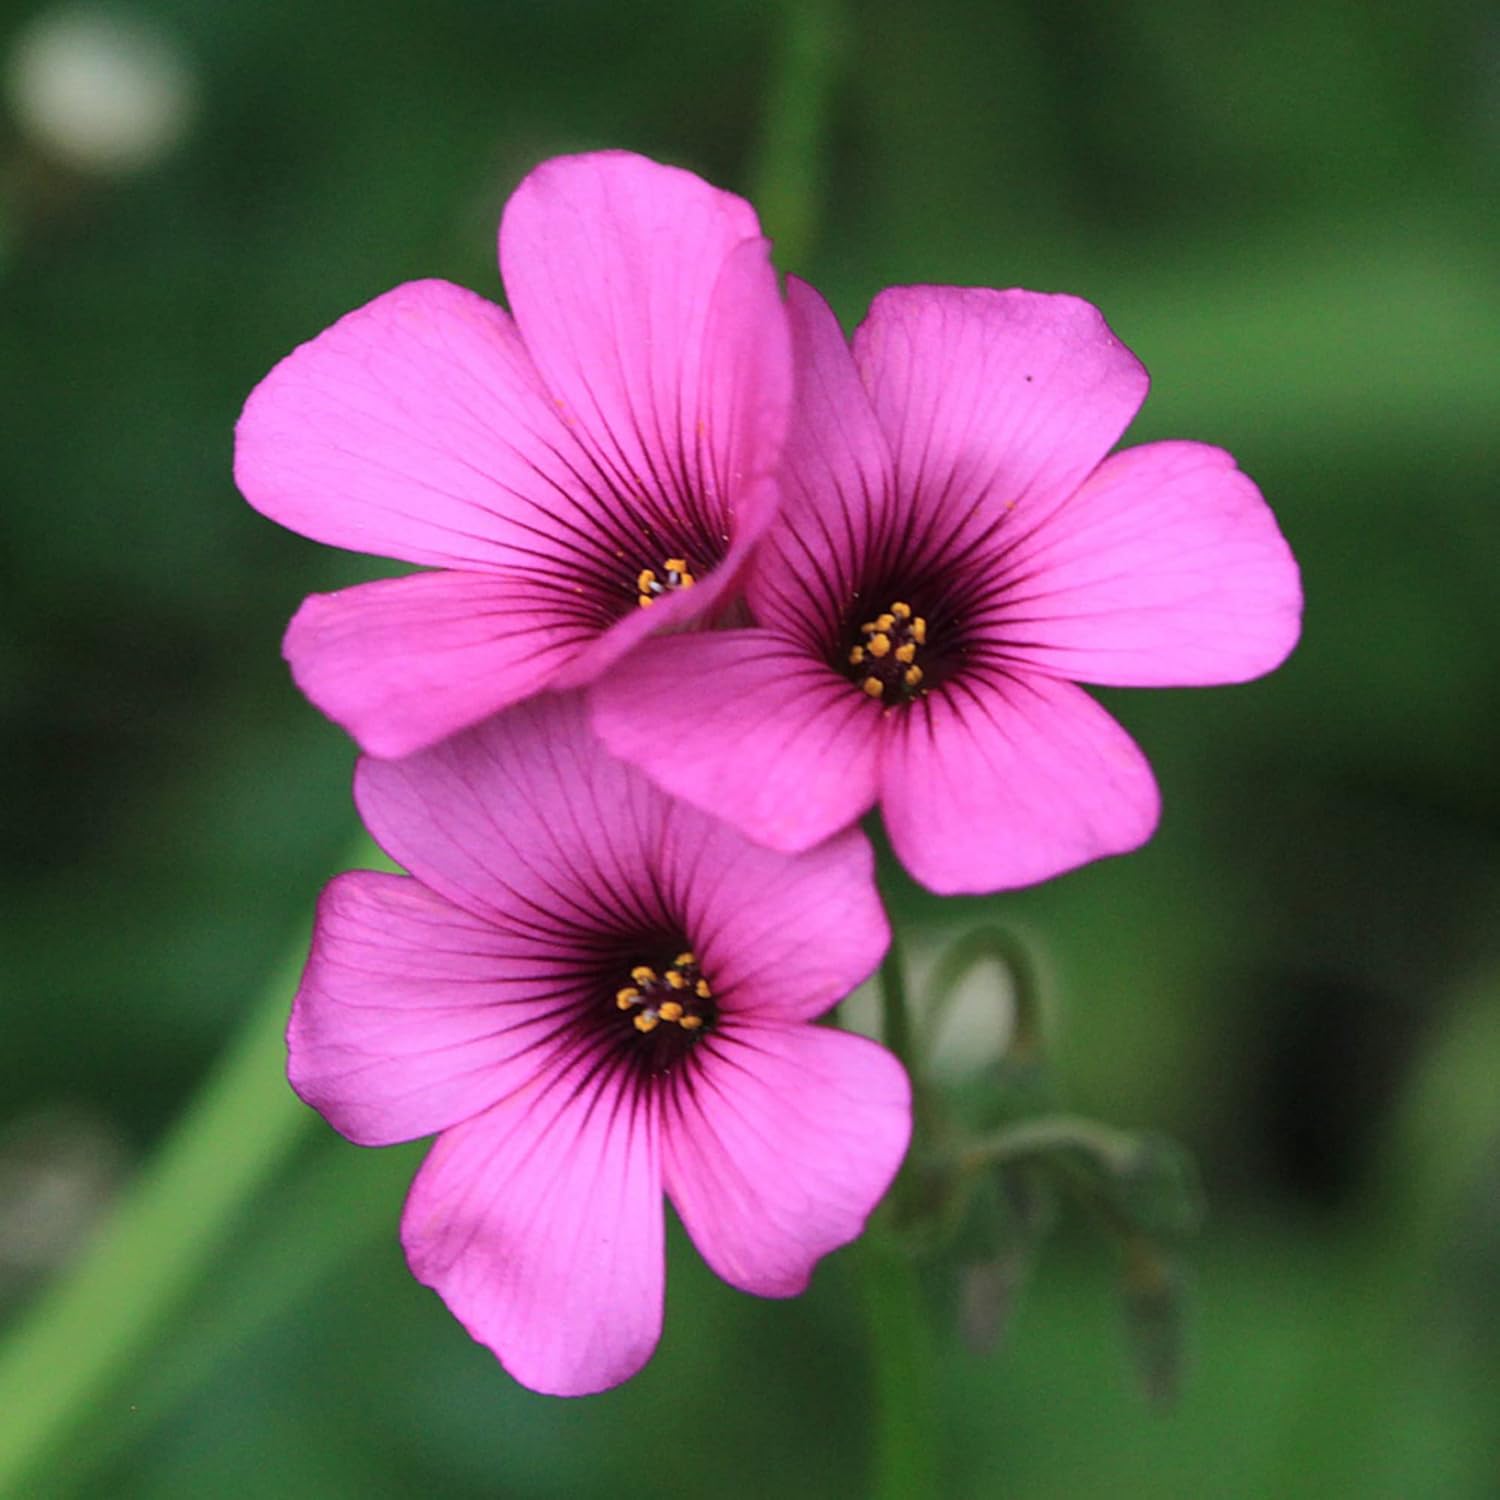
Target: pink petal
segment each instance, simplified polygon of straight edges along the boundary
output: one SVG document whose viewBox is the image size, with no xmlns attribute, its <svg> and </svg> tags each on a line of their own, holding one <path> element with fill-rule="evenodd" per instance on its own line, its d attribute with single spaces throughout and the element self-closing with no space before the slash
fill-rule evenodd
<svg viewBox="0 0 1500 1500">
<path fill-rule="evenodd" d="M 613 555 L 599 537 L 606 485 L 560 421 L 507 314 L 483 298 L 442 281 L 404 284 L 347 316 L 279 363 L 250 395 L 237 428 L 235 474 L 246 500 L 270 518 L 318 541 L 422 564 L 482 570 L 509 564 L 565 588 L 612 573 Z M 629 601 L 628 580 L 623 580 L 619 597 Z"/>
<path fill-rule="evenodd" d="M 492 574 L 443 571 L 380 581 L 306 599 L 291 623 L 282 646 L 298 686 L 319 709 L 345 728 L 368 754 L 397 758 L 427 746 L 543 688 L 594 636 L 597 624 L 568 612 L 568 604 L 523 577 L 519 582 Z"/>
<path fill-rule="evenodd" d="M 797 644 L 769 631 L 740 630 L 666 637 L 645 644 L 596 684 L 591 697 L 595 727 L 611 751 L 641 767 L 668 792 L 723 818 L 757 842 L 792 851 L 809 848 L 859 817 L 875 803 L 881 709 L 845 679 Z"/>
<path fill-rule="evenodd" d="M 911 705 L 887 745 L 882 771 L 882 804 L 887 830 L 902 864 L 926 887 L 942 894 L 987 892 L 1032 884 L 1103 856 L 1129 851 L 1150 838 L 1159 814 L 1159 798 L 1148 763 L 1119 725 L 1078 687 L 1039 676 L 1015 676 L 998 666 L 975 661 L 957 678 Z"/>
<path fill-rule="evenodd" d="M 288 1028 L 289 1076 L 294 1089 L 346 1136 L 364 1145 L 382 1145 L 427 1135 L 477 1115 L 536 1075 L 548 1044 L 578 1004 L 577 988 L 545 947 L 477 919 L 405 877 L 362 871 L 341 875 L 327 887 L 320 902 L 312 949 Z"/>
<path fill-rule="evenodd" d="M 854 340 L 855 357 L 894 453 L 898 489 L 919 511 L 925 523 L 920 550 L 924 557 L 957 557 L 1005 528 L 1033 528 L 1076 489 L 1118 440 L 1145 398 L 1149 380 L 1144 369 L 1090 304 L 1074 297 L 1023 291 L 917 286 L 887 289 L 875 299 Z"/>
<path fill-rule="evenodd" d="M 540 939 L 569 943 L 578 930 L 614 924 L 620 903 L 632 901 L 647 886 L 667 800 L 639 773 L 608 755 L 590 731 L 581 703 L 574 695 L 547 695 L 527 701 L 467 732 L 399 761 L 361 760 L 355 775 L 355 800 L 367 828 L 393 860 L 463 909 L 508 927 L 523 924 Z"/>
<path fill-rule="evenodd" d="M 678 911 L 720 1008 L 726 1015 L 805 1019 L 818 1016 L 843 999 L 876 970 L 889 943 L 889 929 L 874 881 L 874 854 L 866 837 L 855 827 L 794 858 L 746 842 L 728 824 L 676 803 L 662 837 L 658 879 L 674 911 Z"/>
<path fill-rule="evenodd" d="M 654 1118 L 618 1084 L 587 1085 L 574 1077 L 539 1082 L 440 1138 L 413 1182 L 403 1219 L 402 1240 L 413 1275 L 435 1289 L 474 1338 L 491 1349 L 517 1381 L 544 1394 L 584 1396 L 629 1379 L 649 1358 L 660 1335 L 664 1277 L 663 1222 L 658 1137 Z"/>
<path fill-rule="evenodd" d="M 797 402 L 783 460 L 781 512 L 758 553 L 747 592 L 758 622 L 785 635 L 798 635 L 820 650 L 850 608 L 871 559 L 898 544 L 902 518 L 892 504 L 892 468 L 890 452 L 840 326 L 826 302 L 807 283 L 788 278 L 787 307 L 797 379 Z"/>
<path fill-rule="evenodd" d="M 1297 566 L 1257 488 L 1221 449 L 1190 442 L 1160 442 L 1111 455 L 1072 498 L 1008 557 L 995 629 L 1014 642 L 1010 655 L 1063 677 L 1101 684 L 1147 686 L 1196 685 L 1246 681 L 1273 669 L 1290 653 L 1300 631 L 1301 597 Z"/>
<path fill-rule="evenodd" d="M 744 1291 L 776 1298 L 804 1291 L 817 1259 L 856 1238 L 900 1166 L 910 1135 L 910 1092 L 905 1073 L 892 1055 L 865 1038 L 819 1027 L 759 1025 L 740 1028 L 714 1041 L 714 1053 L 694 1076 L 691 1088 L 677 1088 L 663 1108 L 664 1173 L 669 1195 L 700 1253 L 720 1277 Z"/>
<path fill-rule="evenodd" d="M 768 517 L 775 498 L 769 482 L 782 445 L 792 388 L 785 318 L 758 221 L 749 205 L 685 172 L 620 151 L 546 161 L 525 179 L 506 206 L 499 235 L 502 271 L 512 308 L 532 356 L 569 427 L 652 528 L 668 535 L 684 514 L 706 538 Z"/>
</svg>

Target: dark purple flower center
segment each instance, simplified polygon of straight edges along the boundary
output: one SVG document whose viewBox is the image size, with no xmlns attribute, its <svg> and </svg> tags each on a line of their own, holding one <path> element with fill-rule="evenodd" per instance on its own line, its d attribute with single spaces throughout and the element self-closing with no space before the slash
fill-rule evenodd
<svg viewBox="0 0 1500 1500">
<path fill-rule="evenodd" d="M 691 951 L 683 951 L 660 971 L 650 965 L 640 964 L 630 970 L 629 983 L 616 990 L 614 1004 L 633 1033 L 630 1039 L 636 1058 L 646 1073 L 664 1073 L 675 1067 L 716 1020 L 717 1011 L 709 985 Z"/>
<path fill-rule="evenodd" d="M 663 594 L 692 587 L 697 582 L 687 559 L 683 557 L 666 558 L 659 569 L 643 568 L 636 577 L 637 601 L 640 608 L 649 606 Z"/>
<path fill-rule="evenodd" d="M 922 692 L 926 675 L 919 659 L 928 641 L 927 619 L 915 614 L 910 604 L 897 600 L 883 613 L 860 624 L 847 649 L 844 665 L 848 675 L 867 696 L 892 704 L 909 702 Z"/>
</svg>

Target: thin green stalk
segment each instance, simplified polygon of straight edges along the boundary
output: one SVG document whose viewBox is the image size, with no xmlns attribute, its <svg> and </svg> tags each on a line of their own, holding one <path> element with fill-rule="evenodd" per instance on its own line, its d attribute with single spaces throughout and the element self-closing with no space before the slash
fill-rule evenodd
<svg viewBox="0 0 1500 1500">
<path fill-rule="evenodd" d="M 291 1153 L 314 1117 L 285 1084 L 284 1029 L 306 953 L 306 936 L 299 936 L 245 1022 L 167 1139 L 75 1263 L 22 1314 L 0 1347 L 0 1496 L 36 1495 L 38 1476 L 81 1421 L 93 1415 L 116 1381 L 148 1350 L 166 1319 L 196 1285 L 256 1193 Z"/>
<path fill-rule="evenodd" d="M 909 1255 L 873 1234 L 856 1246 L 858 1277 L 870 1335 L 876 1415 L 870 1491 L 873 1500 L 926 1500 L 939 1494 L 933 1416 L 934 1353 L 919 1281 Z"/>
<path fill-rule="evenodd" d="M 875 1228 L 856 1249 L 856 1262 L 870 1341 L 876 1419 L 871 1491 L 876 1500 L 923 1500 L 938 1493 L 935 1462 L 934 1359 L 927 1316 L 916 1268 L 907 1249 Z M 881 970 L 882 1037 L 886 1045 L 910 1068 L 912 1039 L 905 976 L 899 942 L 894 935 Z M 881 1216 L 899 1222 L 909 1193 L 907 1168 L 902 1169 Z M 920 1128 L 920 1109 L 913 1112 Z"/>
<path fill-rule="evenodd" d="M 913 1061 L 913 1039 L 902 945 L 898 935 L 893 932 L 887 952 L 880 969 L 881 1018 L 881 1040 L 910 1071 Z"/>
<path fill-rule="evenodd" d="M 844 29 L 837 0 L 784 0 L 777 56 L 773 59 L 769 95 L 751 176 L 752 195 L 766 228 L 776 239 L 777 261 L 784 269 L 804 264 L 816 237 L 826 175 L 827 124 Z"/>
</svg>

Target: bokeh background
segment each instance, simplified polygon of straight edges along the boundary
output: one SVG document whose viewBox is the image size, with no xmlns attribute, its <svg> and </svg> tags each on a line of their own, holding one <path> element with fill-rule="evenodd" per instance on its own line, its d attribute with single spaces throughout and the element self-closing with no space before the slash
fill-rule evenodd
<svg viewBox="0 0 1500 1500">
<path fill-rule="evenodd" d="M 113 10 L 105 41 L 39 4 L 0 4 L 0 403 L 0 668 L 7 762 L 0 923 L 0 1326 L 67 1265 L 109 1203 L 129 1187 L 286 956 L 352 836 L 349 745 L 291 689 L 277 646 L 301 596 L 383 571 L 281 532 L 238 500 L 230 478 L 231 429 L 246 391 L 289 348 L 401 279 L 437 274 L 498 297 L 493 231 L 508 190 L 542 156 L 608 144 L 635 147 L 762 198 L 769 229 L 799 242 L 798 264 L 852 324 L 880 286 L 921 280 L 1073 291 L 1094 300 L 1153 372 L 1154 392 L 1129 440 L 1189 436 L 1230 447 L 1272 501 L 1305 569 L 1306 638 L 1281 673 L 1234 690 L 1106 695 L 1157 765 L 1167 813 L 1147 850 L 1004 899 L 901 903 L 919 948 L 983 918 L 1026 933 L 1048 971 L 1049 1053 L 1069 1106 L 1122 1125 L 1172 1132 L 1199 1156 L 1211 1211 L 1195 1250 L 1188 1379 L 1173 1411 L 1147 1407 L 1125 1361 L 1115 1251 L 1081 1220 L 1064 1219 L 993 1352 L 972 1351 L 933 1286 L 941 1411 L 934 1457 L 951 1496 L 1491 1496 L 1500 1492 L 1500 789 L 1497 196 L 1500 179 L 1500 24 L 1487 4 L 1264 0 L 1259 6 L 864 0 L 844 12 L 723 0 L 141 2 Z M 98 1497 L 856 1495 L 867 1489 L 872 1405 L 861 1304 L 845 1256 L 827 1262 L 801 1302 L 763 1305 L 725 1289 L 675 1240 L 664 1346 L 644 1375 L 613 1395 L 565 1404 L 520 1391 L 403 1270 L 394 1222 L 418 1149 L 363 1154 L 312 1120 L 285 1170 L 256 1198 L 144 1359 L 95 1401 L 54 1490 Z M 821 69 L 829 81 L 822 145 L 792 157 L 817 194 L 814 219 L 763 163 L 800 85 Z"/>
</svg>

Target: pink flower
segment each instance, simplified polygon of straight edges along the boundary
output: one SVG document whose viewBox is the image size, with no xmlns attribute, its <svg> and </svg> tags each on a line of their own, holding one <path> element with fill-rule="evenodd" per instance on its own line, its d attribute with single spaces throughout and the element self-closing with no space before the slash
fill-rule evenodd
<svg viewBox="0 0 1500 1500">
<path fill-rule="evenodd" d="M 939 892 L 985 891 L 1024 885 L 1144 842 L 1158 819 L 1158 794 L 1147 761 L 1121 727 L 1076 685 L 1194 685 L 1246 681 L 1277 666 L 1300 633 L 1300 590 L 1296 565 L 1257 489 L 1223 450 L 1191 442 L 1157 442 L 1107 456 L 1147 394 L 1147 374 L 1092 306 L 1073 297 L 941 287 L 894 288 L 879 295 L 849 349 L 829 309 L 810 287 L 793 282 L 787 296 L 799 382 L 798 408 L 786 449 L 782 513 L 764 541 L 748 589 L 757 628 L 651 642 L 595 688 L 595 722 L 611 749 L 645 768 L 665 789 L 732 820 L 755 839 L 786 851 L 809 848 L 880 803 L 894 849 L 918 881 Z"/>
<path fill-rule="evenodd" d="M 441 281 L 410 282 L 351 314 L 283 360 L 250 396 L 237 430 L 236 479 L 247 500 L 269 517 L 316 540 L 438 569 L 308 598 L 290 625 L 283 648 L 301 689 L 374 755 L 403 756 L 540 690 L 587 682 L 648 632 L 709 613 L 774 511 L 773 472 L 785 434 L 791 379 L 784 310 L 753 209 L 687 173 L 622 152 L 549 160 L 530 174 L 507 203 L 500 230 L 500 262 L 514 317 L 471 292 Z"/>
<path fill-rule="evenodd" d="M 407 761 L 362 761 L 355 796 L 372 834 L 415 878 L 357 871 L 332 881 L 320 904 L 312 951 L 289 1027 L 290 1077 L 297 1092 L 351 1140 L 375 1146 L 441 1132 L 409 1195 L 401 1233 L 411 1268 L 520 1382 L 545 1393 L 584 1395 L 624 1381 L 648 1359 L 661 1331 L 664 1190 L 708 1264 L 732 1286 L 773 1298 L 801 1292 L 818 1257 L 855 1238 L 899 1166 L 911 1129 L 908 1081 L 894 1057 L 868 1039 L 809 1024 L 875 969 L 888 940 L 867 842 L 855 829 L 796 858 L 751 845 L 726 825 L 671 800 L 596 745 L 575 695 L 542 697 Z"/>
</svg>

